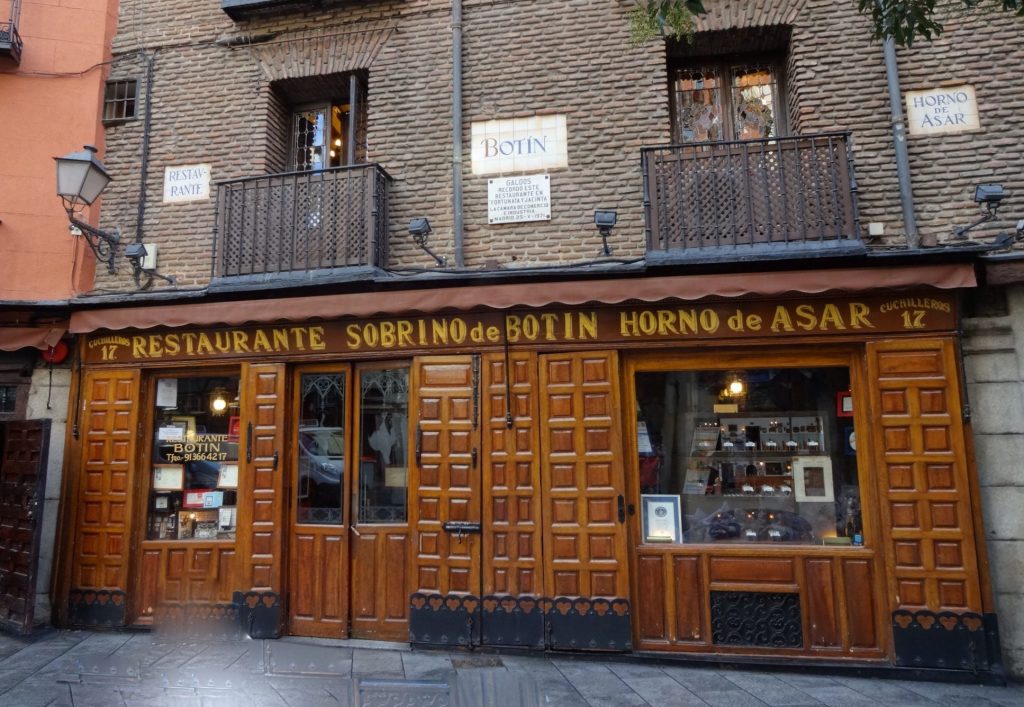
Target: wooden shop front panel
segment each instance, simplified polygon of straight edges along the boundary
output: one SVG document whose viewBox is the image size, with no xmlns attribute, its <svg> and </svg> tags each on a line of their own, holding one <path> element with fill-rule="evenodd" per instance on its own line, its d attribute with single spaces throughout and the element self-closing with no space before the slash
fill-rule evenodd
<svg viewBox="0 0 1024 707">
<path fill-rule="evenodd" d="M 613 351 L 562 354 L 513 353 L 419 358 L 414 365 L 417 452 L 414 476 L 415 581 L 410 629 L 414 643 L 453 645 L 496 645 L 613 650 L 628 649 L 630 639 L 625 546 L 624 486 L 618 427 L 618 358 Z"/>
</svg>

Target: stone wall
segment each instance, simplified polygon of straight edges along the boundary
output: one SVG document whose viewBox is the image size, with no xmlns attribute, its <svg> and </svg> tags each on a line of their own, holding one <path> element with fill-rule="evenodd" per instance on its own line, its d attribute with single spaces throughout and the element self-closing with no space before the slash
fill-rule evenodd
<svg viewBox="0 0 1024 707">
<path fill-rule="evenodd" d="M 49 368 L 41 365 L 33 373 L 25 419 L 51 419 L 51 424 L 44 499 L 41 507 L 42 524 L 37 575 L 35 621 L 36 625 L 49 623 L 51 611 L 50 590 L 56 543 L 56 536 L 62 479 L 69 400 L 71 372 L 67 366 L 53 368 L 51 380 Z"/>
<path fill-rule="evenodd" d="M 1010 674 L 1019 679 L 1024 678 L 1024 592 L 1020 586 L 1024 573 L 1024 476 L 1021 472 L 1021 461 L 1024 457 L 1024 286 L 1015 286 L 1007 291 L 1007 310 L 995 316 L 983 316 L 964 319 L 963 349 L 969 401 L 972 414 L 976 455 L 992 583 L 1000 625 L 1004 661 Z"/>
</svg>

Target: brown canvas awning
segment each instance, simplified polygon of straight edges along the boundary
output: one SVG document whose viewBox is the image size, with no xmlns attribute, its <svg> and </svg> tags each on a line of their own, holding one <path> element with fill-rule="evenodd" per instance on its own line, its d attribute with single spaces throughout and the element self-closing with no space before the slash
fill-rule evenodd
<svg viewBox="0 0 1024 707">
<path fill-rule="evenodd" d="M 24 348 L 35 348 L 45 351 L 58 342 L 68 330 L 62 326 L 52 326 L 48 327 L 0 327 L 0 351 L 14 351 Z"/>
<path fill-rule="evenodd" d="M 101 329 L 113 330 L 167 327 L 231 325 L 404 314 L 429 314 L 447 311 L 466 311 L 480 308 L 501 309 L 555 305 L 618 304 L 629 302 L 691 301 L 711 297 L 774 296 L 795 293 L 815 294 L 829 292 L 855 293 L 881 289 L 923 287 L 953 289 L 977 286 L 973 265 L 966 264 L 909 267 L 825 269 L 821 270 L 701 275 L 684 275 L 449 287 L 438 284 L 433 288 L 221 302 L 185 303 L 89 310 L 72 313 L 70 332 L 85 333 Z"/>
</svg>

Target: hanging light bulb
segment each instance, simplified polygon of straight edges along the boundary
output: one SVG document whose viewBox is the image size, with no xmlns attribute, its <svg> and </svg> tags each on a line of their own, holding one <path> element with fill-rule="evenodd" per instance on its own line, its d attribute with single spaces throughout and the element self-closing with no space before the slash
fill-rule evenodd
<svg viewBox="0 0 1024 707">
<path fill-rule="evenodd" d="M 745 388 L 744 383 L 737 377 L 730 381 L 728 385 L 728 388 L 730 395 L 737 396 L 744 394 Z"/>
<path fill-rule="evenodd" d="M 213 415 L 223 415 L 228 408 L 227 391 L 222 388 L 217 388 L 210 394 L 210 409 Z"/>
</svg>

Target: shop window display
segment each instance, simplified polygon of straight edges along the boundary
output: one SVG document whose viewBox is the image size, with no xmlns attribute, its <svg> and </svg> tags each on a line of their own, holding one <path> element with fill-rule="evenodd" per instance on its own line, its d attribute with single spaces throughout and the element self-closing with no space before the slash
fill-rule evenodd
<svg viewBox="0 0 1024 707">
<path fill-rule="evenodd" d="M 849 372 L 843 367 L 760 369 L 729 371 L 673 371 L 636 373 L 638 468 L 645 543 L 778 543 L 824 545 L 861 545 L 863 536 Z"/>
<path fill-rule="evenodd" d="M 234 540 L 237 517 L 238 457 L 240 426 L 238 394 L 239 377 L 222 376 L 218 377 L 161 378 L 157 379 L 150 478 L 148 540 Z"/>
</svg>

